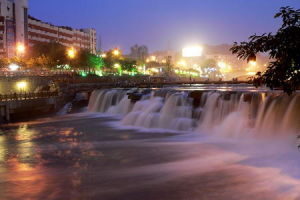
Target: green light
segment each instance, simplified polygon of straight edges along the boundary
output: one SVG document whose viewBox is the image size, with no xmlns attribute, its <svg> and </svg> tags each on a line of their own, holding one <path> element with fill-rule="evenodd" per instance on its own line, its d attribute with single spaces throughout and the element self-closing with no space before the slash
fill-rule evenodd
<svg viewBox="0 0 300 200">
<path fill-rule="evenodd" d="M 85 77 L 87 77 L 88 74 L 86 72 L 82 71 L 80 72 L 80 76 Z"/>
<path fill-rule="evenodd" d="M 96 72 L 95 70 L 95 75 L 102 77 L 103 75 L 103 71 L 101 70 L 97 70 Z"/>
</svg>

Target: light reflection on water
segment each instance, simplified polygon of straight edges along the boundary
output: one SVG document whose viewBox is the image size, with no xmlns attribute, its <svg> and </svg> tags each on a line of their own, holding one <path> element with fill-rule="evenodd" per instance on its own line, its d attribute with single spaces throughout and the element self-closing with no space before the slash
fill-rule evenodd
<svg viewBox="0 0 300 200">
<path fill-rule="evenodd" d="M 135 200 L 166 199 L 276 199 L 296 199 L 300 197 L 300 184 L 299 180 L 288 175 L 276 167 L 268 166 L 258 167 L 241 162 L 249 160 L 248 155 L 222 148 L 217 144 L 213 144 L 208 140 L 197 139 L 189 140 L 190 136 L 178 135 L 174 133 L 165 134 L 148 132 L 144 133 L 125 130 L 115 130 L 106 126 L 105 123 L 113 119 L 74 118 L 73 120 L 59 120 L 52 122 L 36 124 L 22 125 L 5 129 L 5 135 L 0 135 L 0 199 L 121 199 Z M 255 155 L 263 160 L 268 158 L 268 154 L 260 155 Z"/>
</svg>

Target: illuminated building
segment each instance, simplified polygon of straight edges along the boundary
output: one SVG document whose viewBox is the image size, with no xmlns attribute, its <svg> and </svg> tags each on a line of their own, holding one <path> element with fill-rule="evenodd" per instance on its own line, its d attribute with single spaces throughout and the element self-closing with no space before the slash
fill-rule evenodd
<svg viewBox="0 0 300 200">
<path fill-rule="evenodd" d="M 15 49 L 16 43 L 20 43 L 24 44 L 27 42 L 28 34 L 27 28 L 28 22 L 27 18 L 28 14 L 28 0 L 0 0 L 0 56 L 7 56 L 11 57 L 15 55 Z"/>
<path fill-rule="evenodd" d="M 33 17 L 29 16 L 28 19 L 28 37 L 29 45 L 31 46 L 37 43 L 42 43 L 57 42 L 67 47 L 72 47 L 91 50 L 89 51 L 96 54 L 96 31 L 93 29 L 74 29 L 70 27 L 62 26 L 55 26 L 51 24 L 44 22 Z"/>
<path fill-rule="evenodd" d="M 200 46 L 190 46 L 192 47 L 187 47 L 183 48 L 182 52 L 182 56 L 188 58 L 197 57 L 201 57 L 203 53 L 203 48 Z"/>
<path fill-rule="evenodd" d="M 37 43 L 42 43 L 57 42 L 67 47 L 73 47 L 81 49 L 88 49 L 91 53 L 96 53 L 96 31 L 93 29 L 76 29 L 65 26 L 56 26 L 42 21 L 28 15 L 28 0 L 0 0 L 0 57 L 12 57 L 16 55 L 18 50 L 20 53 L 21 47 L 23 52 L 25 52 L 26 46 L 32 46 Z M 23 47 L 25 47 L 24 51 L 23 51 Z"/>
<path fill-rule="evenodd" d="M 130 57 L 133 59 L 137 60 L 141 60 L 143 61 L 147 58 L 148 54 L 148 50 L 147 46 L 143 45 L 142 46 L 134 45 L 135 46 L 131 47 Z"/>
</svg>

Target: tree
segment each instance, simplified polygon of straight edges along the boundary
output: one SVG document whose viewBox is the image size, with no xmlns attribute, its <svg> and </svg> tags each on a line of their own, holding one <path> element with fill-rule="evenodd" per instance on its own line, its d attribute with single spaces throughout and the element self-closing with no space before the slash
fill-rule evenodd
<svg viewBox="0 0 300 200">
<path fill-rule="evenodd" d="M 44 60 L 45 56 L 48 60 L 48 62 L 47 64 L 49 68 L 53 68 L 59 65 L 64 65 L 68 63 L 69 62 L 66 53 L 66 47 L 60 44 L 55 42 L 50 42 L 52 43 L 39 43 L 35 45 L 31 48 L 30 55 L 33 58 L 43 58 Z"/>
<path fill-rule="evenodd" d="M 0 58 L 0 69 L 3 68 L 7 67 L 9 64 L 9 59 L 7 58 Z"/>
<path fill-rule="evenodd" d="M 135 60 L 127 59 L 123 59 L 125 60 L 121 60 L 120 63 L 122 67 L 122 70 L 130 72 L 132 72 L 136 71 L 136 66 L 137 62 Z"/>
<path fill-rule="evenodd" d="M 48 68 L 51 64 L 51 63 L 50 59 L 46 56 L 42 55 L 43 56 L 36 57 L 32 57 L 26 60 L 26 64 L 28 68 L 35 69 L 33 68 L 44 69 L 48 69 Z"/>
<path fill-rule="evenodd" d="M 95 70 L 101 70 L 104 66 L 104 62 L 102 57 L 95 55 L 90 53 L 89 56 L 89 65 Z"/>
<path fill-rule="evenodd" d="M 234 43 L 234 45 L 231 49 L 233 54 L 237 54 L 238 58 L 248 60 L 246 61 L 256 60 L 256 55 L 259 53 L 268 53 L 271 60 L 267 69 L 264 73 L 258 73 L 256 79 L 260 79 L 262 83 L 266 84 L 266 86 L 272 89 L 278 88 L 282 88 L 286 93 L 291 94 L 300 86 L 300 9 L 295 10 L 290 7 L 281 7 L 280 12 L 275 15 L 275 18 L 282 18 L 283 24 L 276 34 L 271 33 L 260 35 L 254 35 L 249 37 L 249 42 Z"/>
</svg>

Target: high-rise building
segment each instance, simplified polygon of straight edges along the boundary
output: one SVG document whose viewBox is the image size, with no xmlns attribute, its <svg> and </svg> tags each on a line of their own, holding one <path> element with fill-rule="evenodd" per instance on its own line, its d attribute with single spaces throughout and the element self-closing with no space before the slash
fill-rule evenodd
<svg viewBox="0 0 300 200">
<path fill-rule="evenodd" d="M 0 0 L 0 56 L 8 56 L 10 57 L 15 55 L 15 49 L 16 43 L 20 42 L 21 43 L 26 44 L 28 35 L 27 29 L 28 25 L 27 23 L 28 21 L 28 0 Z"/>
<path fill-rule="evenodd" d="M 67 47 L 72 47 L 82 49 L 88 49 L 92 53 L 96 53 L 96 30 L 92 29 L 80 29 L 80 30 L 65 26 L 56 26 L 46 22 L 37 19 L 31 16 L 28 16 L 28 40 L 29 46 L 33 46 L 37 43 L 43 43 L 56 42 L 61 44 Z"/>
<path fill-rule="evenodd" d="M 147 46 L 143 45 L 142 46 L 134 45 L 132 48 L 131 46 L 131 50 L 130 57 L 134 59 L 143 61 L 146 60 L 146 59 L 148 55 L 148 50 Z"/>
<path fill-rule="evenodd" d="M 33 17 L 28 15 L 28 0 L 0 0 L 0 56 L 3 57 L 7 56 L 12 57 L 16 55 L 16 47 L 18 43 L 30 47 L 37 43 L 42 43 L 57 42 L 67 47 L 71 46 L 75 48 L 84 49 L 88 49 L 91 53 L 96 53 L 96 31 L 93 29 L 75 29 L 70 27 L 64 26 L 56 26 L 46 22 L 44 22 Z"/>
</svg>

